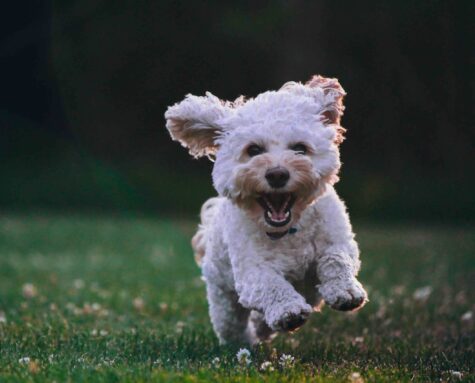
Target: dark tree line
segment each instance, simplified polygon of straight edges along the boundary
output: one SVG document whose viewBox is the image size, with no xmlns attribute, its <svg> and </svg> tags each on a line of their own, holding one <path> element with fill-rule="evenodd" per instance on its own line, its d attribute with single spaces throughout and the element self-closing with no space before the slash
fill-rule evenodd
<svg viewBox="0 0 475 383">
<path fill-rule="evenodd" d="M 167 106 L 183 98 L 186 93 L 202 94 L 208 90 L 223 98 L 232 99 L 241 94 L 253 96 L 265 90 L 278 88 L 288 80 L 305 81 L 314 73 L 338 77 L 348 93 L 346 100 L 347 110 L 343 121 L 348 130 L 348 138 L 343 147 L 343 160 L 350 179 L 380 180 L 397 194 L 389 179 L 399 184 L 423 177 L 451 182 L 455 180 L 472 185 L 474 128 L 474 1 L 393 1 L 371 2 L 331 1 L 277 1 L 268 3 L 219 1 L 131 1 L 119 2 L 88 0 L 44 3 L 26 15 L 24 10 L 14 10 L 10 28 L 6 30 L 0 52 L 10 66 L 0 121 L 9 132 L 3 135 L 4 159 L 14 161 L 26 146 L 30 151 L 39 138 L 37 134 L 26 134 L 15 140 L 18 122 L 48 135 L 63 137 L 75 147 L 116 167 L 168 174 L 174 171 L 201 175 L 206 183 L 209 165 L 206 161 L 190 162 L 186 153 L 170 140 L 164 128 L 163 114 Z M 59 158 L 65 149 L 46 142 L 44 150 Z"/>
</svg>

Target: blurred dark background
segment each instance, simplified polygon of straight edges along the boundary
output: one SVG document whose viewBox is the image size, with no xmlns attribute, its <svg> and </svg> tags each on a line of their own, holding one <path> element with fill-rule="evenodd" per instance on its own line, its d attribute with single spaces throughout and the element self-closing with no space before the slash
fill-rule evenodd
<svg viewBox="0 0 475 383">
<path fill-rule="evenodd" d="M 276 89 L 289 80 L 305 81 L 313 74 L 338 77 L 348 93 L 343 124 L 349 131 L 342 147 L 343 169 L 338 189 L 355 217 L 359 219 L 453 222 L 466 222 L 475 218 L 474 103 L 475 75 L 474 40 L 475 1 L 295 1 L 142 1 L 66 0 L 62 1 L 11 2 L 4 4 L 0 29 L 0 210 L 62 209 L 185 215 L 196 215 L 201 202 L 214 193 L 210 177 L 211 164 L 207 159 L 192 160 L 183 148 L 170 140 L 164 125 L 163 111 L 189 93 L 201 95 L 208 90 L 222 98 L 233 99 L 239 95 L 254 96 L 267 89 Z"/>
</svg>

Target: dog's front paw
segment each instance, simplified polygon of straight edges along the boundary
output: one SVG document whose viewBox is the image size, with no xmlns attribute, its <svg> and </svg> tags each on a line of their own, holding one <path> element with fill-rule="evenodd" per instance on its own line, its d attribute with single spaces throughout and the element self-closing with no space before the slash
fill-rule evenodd
<svg viewBox="0 0 475 383">
<path fill-rule="evenodd" d="M 274 307 L 266 312 L 266 321 L 272 330 L 281 332 L 294 331 L 303 325 L 312 311 L 312 307 L 305 303 L 296 303 Z"/>
<path fill-rule="evenodd" d="M 362 307 L 368 300 L 367 298 L 367 294 L 360 282 L 355 278 L 347 280 L 333 280 L 320 285 L 318 289 L 326 304 L 327 304 L 334 309 L 344 311 L 348 311 L 355 310 Z"/>
</svg>

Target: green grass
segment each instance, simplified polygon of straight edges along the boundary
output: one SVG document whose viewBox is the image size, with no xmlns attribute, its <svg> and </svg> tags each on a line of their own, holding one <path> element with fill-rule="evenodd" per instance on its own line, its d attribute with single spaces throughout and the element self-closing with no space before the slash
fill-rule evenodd
<svg viewBox="0 0 475 383">
<path fill-rule="evenodd" d="M 474 289 L 475 273 L 475 234 L 472 227 L 424 227 L 356 225 L 363 261 L 361 279 L 368 289 L 371 301 L 361 312 L 351 314 L 339 313 L 326 308 L 296 334 L 279 336 L 269 345 L 250 350 L 252 362 L 249 366 L 240 366 L 236 360 L 236 347 L 219 347 L 210 326 L 203 283 L 192 258 L 189 242 L 195 223 L 137 218 L 11 214 L 0 217 L 0 381 L 60 382 L 65 381 L 156 381 L 223 382 L 246 381 L 290 382 L 363 381 L 458 381 L 451 371 L 461 372 L 463 381 L 474 381 L 475 340 L 473 320 L 461 320 L 464 314 L 475 309 Z M 294 366 L 281 369 L 277 359 L 284 353 L 296 357 Z M 414 291 L 429 285 L 432 293 L 424 300 L 414 299 Z M 264 361 L 271 361 L 275 371 L 262 373 L 259 368 Z M 21 363 L 19 359 L 28 357 L 30 362 Z M 218 356 L 219 363 L 212 362 Z"/>
</svg>

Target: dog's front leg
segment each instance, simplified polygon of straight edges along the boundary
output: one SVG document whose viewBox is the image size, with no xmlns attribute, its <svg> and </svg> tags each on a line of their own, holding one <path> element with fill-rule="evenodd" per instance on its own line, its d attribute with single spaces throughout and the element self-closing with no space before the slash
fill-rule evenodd
<svg viewBox="0 0 475 383">
<path fill-rule="evenodd" d="M 363 287 L 356 277 L 360 267 L 359 251 L 345 207 L 333 188 L 328 190 L 327 195 L 317 202 L 316 207 L 319 217 L 316 230 L 318 237 L 316 244 L 319 254 L 317 260 L 317 275 L 320 282 L 318 290 L 324 301 L 334 309 L 347 311 L 361 307 L 367 300 L 367 294 Z"/>
<path fill-rule="evenodd" d="M 317 272 L 320 283 L 318 289 L 325 302 L 333 308 L 337 310 L 347 311 L 356 309 L 362 306 L 367 300 L 367 294 L 360 282 L 356 278 L 359 262 L 355 256 L 351 256 L 345 247 L 338 248 L 334 247 L 330 247 L 325 251 L 323 255 L 319 260 L 317 268 Z M 350 248 L 357 249 L 356 244 Z"/>
<path fill-rule="evenodd" d="M 239 302 L 245 307 L 259 311 L 263 313 L 267 324 L 273 331 L 292 331 L 299 327 L 305 322 L 312 310 L 312 308 L 305 300 L 281 274 L 272 269 L 271 265 L 266 266 L 265 262 L 250 262 L 245 265 L 242 264 L 234 268 L 235 271 L 236 287 L 239 297 Z"/>
</svg>

